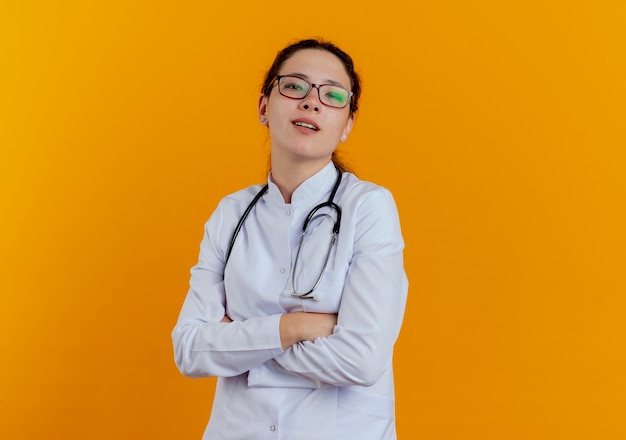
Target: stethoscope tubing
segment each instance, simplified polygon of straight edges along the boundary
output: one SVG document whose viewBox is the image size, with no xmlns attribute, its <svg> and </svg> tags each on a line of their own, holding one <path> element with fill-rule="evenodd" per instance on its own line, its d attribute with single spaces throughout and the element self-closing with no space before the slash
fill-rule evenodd
<svg viewBox="0 0 626 440">
<path fill-rule="evenodd" d="M 224 266 L 227 264 L 234 246 L 237 237 L 245 221 L 252 209 L 258 201 L 269 188 L 268 184 L 265 184 L 262 189 L 258 192 L 252 201 L 248 206 L 240 218 L 231 238 L 228 249 L 225 261 Z"/>
<path fill-rule="evenodd" d="M 339 232 L 341 221 L 341 208 L 333 201 L 342 178 L 342 172 L 336 167 L 337 174 L 337 178 L 328 200 L 315 206 L 308 214 L 303 224 L 300 241 L 298 247 L 294 263 L 291 282 L 292 286 L 291 296 L 303 299 L 312 299 L 317 300 L 317 295 L 310 295 L 318 286 L 324 274 L 325 269 L 329 259 L 332 248 L 336 241 Z M 309 224 L 316 212 L 325 207 L 329 207 L 335 210 L 337 215 L 333 228 L 331 240 L 325 258 L 323 268 L 314 285 L 308 292 L 302 293 L 296 293 L 295 286 L 296 269 L 302 245 Z M 225 260 L 224 267 L 228 263 L 237 237 L 242 228 L 244 223 L 251 211 L 258 201 L 267 191 L 269 187 L 266 183 L 247 207 L 237 223 L 230 241 Z"/>
</svg>

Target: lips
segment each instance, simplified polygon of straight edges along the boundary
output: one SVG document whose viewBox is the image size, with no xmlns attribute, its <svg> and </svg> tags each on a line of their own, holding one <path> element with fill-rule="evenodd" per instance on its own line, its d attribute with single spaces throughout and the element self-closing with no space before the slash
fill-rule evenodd
<svg viewBox="0 0 626 440">
<path fill-rule="evenodd" d="M 292 121 L 292 124 L 299 127 L 303 127 L 309 129 L 313 131 L 319 131 L 320 127 L 313 121 L 309 119 L 297 119 Z"/>
</svg>

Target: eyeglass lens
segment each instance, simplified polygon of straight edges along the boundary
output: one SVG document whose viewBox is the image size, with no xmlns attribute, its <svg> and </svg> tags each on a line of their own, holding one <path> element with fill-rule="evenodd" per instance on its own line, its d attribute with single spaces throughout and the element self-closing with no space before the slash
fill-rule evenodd
<svg viewBox="0 0 626 440">
<path fill-rule="evenodd" d="M 302 99 L 306 97 L 314 86 L 306 80 L 295 76 L 281 76 L 278 82 L 279 88 L 279 92 L 284 96 L 295 99 Z M 350 98 L 350 92 L 340 87 L 328 84 L 315 86 L 318 90 L 319 98 L 322 103 L 329 106 L 339 108 L 344 108 L 347 104 Z"/>
</svg>

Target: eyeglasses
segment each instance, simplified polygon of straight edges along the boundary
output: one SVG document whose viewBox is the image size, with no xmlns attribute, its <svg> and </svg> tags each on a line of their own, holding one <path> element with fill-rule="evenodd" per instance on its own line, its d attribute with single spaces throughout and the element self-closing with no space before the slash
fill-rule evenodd
<svg viewBox="0 0 626 440">
<path fill-rule="evenodd" d="M 330 107 L 337 108 L 344 108 L 349 102 L 354 93 L 338 86 L 330 84 L 313 84 L 301 77 L 289 75 L 275 77 L 278 84 L 278 90 L 281 95 L 293 99 L 303 99 L 307 97 L 313 88 L 317 88 L 318 92 L 318 96 L 321 103 Z"/>
</svg>

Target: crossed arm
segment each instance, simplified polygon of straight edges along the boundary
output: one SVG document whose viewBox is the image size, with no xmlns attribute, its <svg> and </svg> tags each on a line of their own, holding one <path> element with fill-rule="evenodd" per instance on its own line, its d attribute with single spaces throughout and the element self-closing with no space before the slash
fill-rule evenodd
<svg viewBox="0 0 626 440">
<path fill-rule="evenodd" d="M 227 316 L 223 280 L 223 275 L 202 262 L 192 277 L 190 290 L 173 333 L 176 363 L 183 374 L 195 377 L 206 376 L 233 376 L 249 372 L 249 382 L 265 386 L 281 386 L 282 379 L 292 380 L 298 385 L 315 387 L 327 385 L 367 385 L 373 383 L 390 364 L 393 346 L 398 335 L 404 311 L 407 288 L 402 259 L 402 240 L 396 222 L 379 221 L 378 212 L 396 212 L 391 197 L 368 206 L 365 215 L 372 219 L 358 233 L 365 238 L 352 257 L 338 314 L 295 312 L 261 316 L 233 321 Z"/>
<path fill-rule="evenodd" d="M 293 312 L 281 315 L 279 328 L 281 345 L 283 350 L 296 343 L 306 341 L 313 341 L 318 338 L 326 337 L 331 335 L 337 322 L 337 314 L 298 312 Z M 226 315 L 219 321 L 223 323 L 228 323 L 233 321 Z"/>
</svg>

